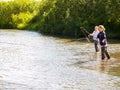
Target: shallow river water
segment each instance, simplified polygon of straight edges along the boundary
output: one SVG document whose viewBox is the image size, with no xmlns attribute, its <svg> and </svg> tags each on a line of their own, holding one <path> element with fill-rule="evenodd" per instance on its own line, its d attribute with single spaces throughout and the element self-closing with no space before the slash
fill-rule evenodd
<svg viewBox="0 0 120 90">
<path fill-rule="evenodd" d="M 111 43 L 109 44 L 108 51 L 110 52 L 111 58 L 110 60 L 106 60 L 102 61 L 100 59 L 100 52 L 96 55 L 94 52 L 94 47 L 93 43 L 89 43 L 84 40 L 80 39 L 79 41 L 77 40 L 58 38 L 48 36 L 44 36 L 38 33 L 29 31 L 11 30 L 0 30 L 0 90 L 120 90 L 120 43 L 115 43 L 117 44 Z"/>
</svg>

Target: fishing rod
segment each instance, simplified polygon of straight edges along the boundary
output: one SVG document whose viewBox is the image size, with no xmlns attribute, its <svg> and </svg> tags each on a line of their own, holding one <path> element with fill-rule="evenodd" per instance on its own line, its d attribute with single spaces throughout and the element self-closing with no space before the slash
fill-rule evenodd
<svg viewBox="0 0 120 90">
<path fill-rule="evenodd" d="M 76 41 L 80 41 L 86 39 L 90 44 L 91 41 L 89 36 L 87 35 L 91 34 L 83 27 L 80 27 L 80 29 L 84 35 L 86 37 L 84 38 L 77 39 L 73 39 L 69 42 Z"/>
<path fill-rule="evenodd" d="M 80 29 L 86 38 L 88 42 L 91 42 L 88 36 L 90 34 L 84 27 L 80 27 Z"/>
</svg>

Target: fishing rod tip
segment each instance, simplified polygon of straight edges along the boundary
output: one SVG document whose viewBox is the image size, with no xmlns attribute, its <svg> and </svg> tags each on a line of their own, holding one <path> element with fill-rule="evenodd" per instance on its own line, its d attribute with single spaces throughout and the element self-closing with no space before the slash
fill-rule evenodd
<svg viewBox="0 0 120 90">
<path fill-rule="evenodd" d="M 80 29 L 84 29 L 84 27 L 80 27 Z"/>
</svg>

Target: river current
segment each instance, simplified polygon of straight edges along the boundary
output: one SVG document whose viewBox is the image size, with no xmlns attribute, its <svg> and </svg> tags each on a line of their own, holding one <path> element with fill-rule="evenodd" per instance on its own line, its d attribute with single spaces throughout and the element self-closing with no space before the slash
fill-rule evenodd
<svg viewBox="0 0 120 90">
<path fill-rule="evenodd" d="M 93 43 L 89 43 L 86 41 L 82 39 L 76 40 L 71 39 L 59 38 L 47 36 L 42 35 L 36 32 L 29 31 L 15 30 L 0 30 L 0 90 L 120 90 L 120 43 L 109 43 L 108 50 L 110 52 L 111 58 L 112 59 L 108 60 L 101 61 L 100 57 L 100 53 L 98 53 L 98 55 L 95 54 L 94 47 Z"/>
</svg>

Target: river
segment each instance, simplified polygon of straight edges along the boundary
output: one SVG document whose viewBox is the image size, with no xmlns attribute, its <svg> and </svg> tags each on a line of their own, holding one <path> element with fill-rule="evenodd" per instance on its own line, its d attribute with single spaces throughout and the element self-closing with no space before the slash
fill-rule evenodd
<svg viewBox="0 0 120 90">
<path fill-rule="evenodd" d="M 84 40 L 80 39 L 79 41 L 70 39 L 59 38 L 47 36 L 42 35 L 36 32 L 29 31 L 15 30 L 0 30 L 0 90 L 120 90 L 120 43 L 110 43 L 108 49 L 109 53 L 110 51 L 111 59 L 109 60 L 101 61 L 100 59 L 100 55 L 99 53 L 97 57 L 94 52 L 94 47 L 93 43 L 89 43 Z"/>
</svg>

